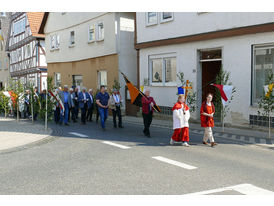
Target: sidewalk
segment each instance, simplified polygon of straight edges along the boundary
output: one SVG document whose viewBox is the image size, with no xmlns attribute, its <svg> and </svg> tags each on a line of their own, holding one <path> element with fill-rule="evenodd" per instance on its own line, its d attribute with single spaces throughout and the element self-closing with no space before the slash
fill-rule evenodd
<svg viewBox="0 0 274 206">
<path fill-rule="evenodd" d="M 33 124 L 28 120 L 21 120 L 18 122 L 15 120 L 17 119 L 0 117 L 0 153 L 19 149 L 29 144 L 38 142 L 48 137 L 52 134 L 52 129 L 49 128 L 46 132 L 44 126 L 38 123 Z"/>
<path fill-rule="evenodd" d="M 268 137 L 268 133 L 266 132 L 257 131 L 253 129 L 248 129 L 250 130 L 230 127 L 225 127 L 224 133 L 223 134 L 222 129 L 223 128 L 215 126 L 213 130 L 214 134 L 214 137 L 220 138 L 231 139 L 250 144 L 255 144 L 261 146 L 269 147 L 274 148 L 274 134 L 272 134 L 272 138 L 270 140 Z M 163 127 L 167 128 L 172 129 L 172 120 L 167 120 L 153 119 L 152 124 L 152 126 L 159 127 Z M 126 122 L 136 124 L 143 124 L 143 119 L 140 117 L 127 116 L 123 116 L 123 121 Z M 204 130 L 205 129 L 201 128 L 200 124 L 190 123 L 190 132 L 203 135 Z"/>
</svg>

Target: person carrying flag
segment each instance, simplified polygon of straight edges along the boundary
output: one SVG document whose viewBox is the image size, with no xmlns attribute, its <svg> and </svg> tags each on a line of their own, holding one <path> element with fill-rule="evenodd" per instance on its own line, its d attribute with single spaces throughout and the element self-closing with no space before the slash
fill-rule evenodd
<svg viewBox="0 0 274 206">
<path fill-rule="evenodd" d="M 178 96 L 178 100 L 175 104 L 172 109 L 173 113 L 173 128 L 174 132 L 171 138 L 170 143 L 172 145 L 175 143 L 179 143 L 183 142 L 183 145 L 187 147 L 189 147 L 189 143 L 188 145 L 189 139 L 189 123 L 188 123 L 190 116 L 189 108 L 185 103 L 185 97 L 182 93 Z"/>
<path fill-rule="evenodd" d="M 215 112 L 215 107 L 212 101 L 213 97 L 213 96 L 210 92 L 206 97 L 206 101 L 203 102 L 200 111 L 201 128 L 202 127 L 206 128 L 205 129 L 203 141 L 203 144 L 207 145 L 208 144 L 207 142 L 209 138 L 211 144 L 211 148 L 212 147 L 218 144 L 216 143 L 215 142 L 213 136 L 212 127 L 214 127 L 214 121 L 213 117 Z"/>
<path fill-rule="evenodd" d="M 142 113 L 144 126 L 144 130 L 143 131 L 144 135 L 150 138 L 150 131 L 149 129 L 152 122 L 154 108 L 153 108 L 156 104 L 153 97 L 150 96 L 150 90 L 148 89 L 146 89 L 145 93 L 145 97 L 144 95 L 141 100 L 142 102 Z"/>
</svg>

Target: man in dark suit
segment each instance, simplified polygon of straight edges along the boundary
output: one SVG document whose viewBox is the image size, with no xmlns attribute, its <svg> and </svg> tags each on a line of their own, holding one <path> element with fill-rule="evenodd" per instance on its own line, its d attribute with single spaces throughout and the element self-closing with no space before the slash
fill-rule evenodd
<svg viewBox="0 0 274 206">
<path fill-rule="evenodd" d="M 93 91 L 92 89 L 89 89 L 89 96 L 91 101 L 86 102 L 88 103 L 88 110 L 87 117 L 87 121 L 92 122 L 92 118 L 94 106 L 94 102 Z"/>
<path fill-rule="evenodd" d="M 88 107 L 88 102 L 91 101 L 89 94 L 86 92 L 86 88 L 84 87 L 83 86 L 82 92 L 79 93 L 79 99 L 78 97 L 79 106 L 81 109 L 81 124 L 86 124 L 86 115 Z"/>
</svg>

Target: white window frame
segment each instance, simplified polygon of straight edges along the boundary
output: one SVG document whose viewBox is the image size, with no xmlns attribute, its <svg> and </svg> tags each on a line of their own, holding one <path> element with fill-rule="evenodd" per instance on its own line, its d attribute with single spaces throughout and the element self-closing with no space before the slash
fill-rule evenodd
<svg viewBox="0 0 274 206">
<path fill-rule="evenodd" d="M 168 13 L 166 12 L 160 12 L 160 23 L 162 23 L 169 22 L 174 20 L 174 13 L 172 12 L 168 12 L 172 14 L 172 17 L 168 19 L 164 19 L 163 16 L 164 13 Z"/>
<path fill-rule="evenodd" d="M 95 26 L 95 24 L 91 24 L 93 25 L 89 25 L 88 28 L 88 43 L 90 43 L 95 42 L 96 38 L 96 34 L 95 29 L 96 31 Z M 93 37 L 94 37 L 91 41 L 90 38 L 90 32 L 93 28 Z"/>
<path fill-rule="evenodd" d="M 13 27 L 13 35 L 17 35 L 23 33 L 25 31 L 26 25 L 26 17 L 23 18 L 18 21 L 14 22 Z M 24 21 L 24 25 L 23 23 Z"/>
<path fill-rule="evenodd" d="M 60 47 L 60 36 L 61 35 L 57 34 L 55 36 L 55 49 L 59 49 Z"/>
<path fill-rule="evenodd" d="M 274 41 L 273 43 L 261 44 L 256 44 L 252 45 L 252 66 L 251 64 L 252 72 L 252 79 L 251 96 L 251 105 L 254 107 L 258 107 L 258 103 L 259 99 L 256 99 L 255 96 L 255 90 L 257 85 L 254 84 L 256 84 L 255 77 L 255 65 L 256 61 L 255 58 L 256 58 L 255 54 L 255 50 L 256 50 L 273 49 L 274 47 Z"/>
<path fill-rule="evenodd" d="M 169 87 L 177 86 L 177 79 L 171 82 L 165 82 L 166 76 L 165 59 L 170 58 L 175 58 L 176 60 L 176 75 L 178 70 L 177 67 L 177 54 L 175 53 L 168 53 L 170 54 L 153 55 L 148 56 L 148 63 L 149 85 L 152 86 L 171 86 Z M 152 82 L 152 60 L 154 60 L 155 59 L 161 59 L 162 61 L 162 81 L 163 82 L 159 83 Z"/>
<path fill-rule="evenodd" d="M 69 43 L 69 47 L 74 47 L 76 43 L 75 40 L 75 32 L 73 29 L 71 32 L 70 30 Z M 72 31 L 73 33 L 73 43 L 72 40 Z"/>
<path fill-rule="evenodd" d="M 50 49 L 51 51 L 55 50 L 56 45 L 55 41 L 56 42 L 55 38 L 56 40 L 56 36 L 55 35 L 51 35 L 50 38 Z"/>
<path fill-rule="evenodd" d="M 98 88 L 99 90 L 101 85 L 102 85 L 106 86 L 104 87 L 107 88 L 108 74 L 107 70 L 99 70 L 98 73 L 97 78 L 98 76 L 97 86 L 98 84 Z M 102 72 L 106 72 L 106 84 L 101 84 L 101 74 Z"/>
<path fill-rule="evenodd" d="M 61 73 L 58 72 L 54 74 L 55 86 L 57 87 L 61 86 Z M 60 84 L 57 85 L 57 75 L 60 75 Z M 58 81 L 58 83 L 59 83 L 59 82 Z"/>
<path fill-rule="evenodd" d="M 146 26 L 148 26 L 157 25 L 158 23 L 158 13 L 156 12 L 146 12 L 145 19 L 146 17 L 145 22 L 146 20 Z M 156 15 L 156 21 L 155 22 L 151 22 L 150 24 L 149 20 L 149 16 L 148 13 L 155 13 Z"/>
<path fill-rule="evenodd" d="M 98 22 L 96 27 L 97 29 L 97 34 L 96 41 L 103 41 L 105 37 L 105 28 L 103 20 L 102 22 Z M 104 29 L 103 35 L 104 36 L 100 37 L 100 32 L 99 25 L 102 24 L 103 26 L 103 31 Z"/>
</svg>

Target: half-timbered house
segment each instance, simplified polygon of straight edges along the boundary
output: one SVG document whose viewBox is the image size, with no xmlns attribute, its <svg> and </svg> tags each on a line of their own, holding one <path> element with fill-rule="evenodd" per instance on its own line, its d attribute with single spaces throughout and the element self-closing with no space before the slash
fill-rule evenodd
<svg viewBox="0 0 274 206">
<path fill-rule="evenodd" d="M 10 53 L 10 74 L 12 78 L 19 78 L 24 83 L 29 83 L 37 87 L 39 91 L 43 90 L 46 85 L 47 71 L 47 67 L 45 51 L 45 36 L 37 33 L 44 15 L 44 12 L 16 12 L 12 13 L 10 30 L 9 35 L 9 41 L 8 50 Z"/>
</svg>

